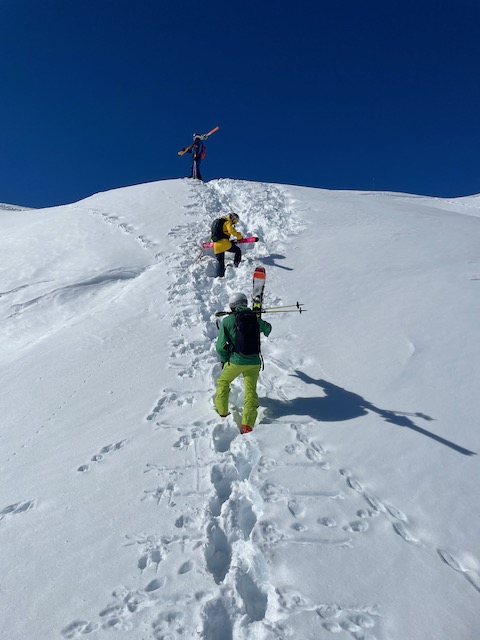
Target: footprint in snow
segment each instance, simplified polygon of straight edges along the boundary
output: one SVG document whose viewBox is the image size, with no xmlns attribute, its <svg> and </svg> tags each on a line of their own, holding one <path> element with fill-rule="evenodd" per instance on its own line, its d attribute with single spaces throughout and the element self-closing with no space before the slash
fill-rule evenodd
<svg viewBox="0 0 480 640">
<path fill-rule="evenodd" d="M 183 435 L 185 436 L 181 436 L 179 440 L 173 444 L 172 448 L 177 449 L 179 449 L 188 448 L 191 443 L 191 438 L 187 435 Z"/>
<path fill-rule="evenodd" d="M 149 421 L 154 420 L 165 406 L 171 404 L 175 402 L 178 404 L 178 395 L 176 392 L 165 389 L 164 394 L 158 401 L 155 407 L 152 412 L 145 418 Z"/>
<path fill-rule="evenodd" d="M 188 573 L 194 568 L 194 563 L 191 561 L 187 561 L 182 564 L 178 570 L 178 574 L 181 575 Z"/>
<path fill-rule="evenodd" d="M 359 481 L 354 478 L 351 473 L 348 469 L 340 469 L 340 474 L 347 478 L 346 482 L 349 487 L 360 493 L 364 492 L 363 491 L 363 488 Z"/>
<path fill-rule="evenodd" d="M 366 495 L 365 497 L 367 501 L 373 508 L 373 509 L 379 513 L 386 513 L 386 508 L 384 504 L 376 497 L 372 495 Z"/>
<path fill-rule="evenodd" d="M 75 638 L 95 632 L 99 629 L 99 624 L 93 623 L 83 620 L 76 620 L 71 623 L 64 629 L 61 632 L 64 637 L 69 639 L 71 638 Z"/>
<path fill-rule="evenodd" d="M 144 236 L 138 236 L 137 240 L 138 239 L 141 242 L 142 246 L 146 249 L 154 248 L 156 245 L 156 244 Z"/>
<path fill-rule="evenodd" d="M 351 622 L 360 627 L 365 629 L 369 628 L 373 628 L 375 626 L 375 622 L 372 617 L 367 614 L 363 613 L 359 613 L 354 615 L 350 617 Z"/>
<path fill-rule="evenodd" d="M 145 588 L 145 591 L 148 593 L 154 592 L 161 588 L 165 585 L 166 581 L 165 577 L 160 579 L 155 579 L 150 582 Z"/>
<path fill-rule="evenodd" d="M 406 541 L 410 543 L 417 544 L 419 543 L 419 540 L 415 538 L 401 522 L 394 522 L 393 525 L 394 530 Z"/>
<path fill-rule="evenodd" d="M 321 605 L 316 609 L 317 614 L 324 619 L 330 619 L 339 617 L 341 613 L 341 608 L 337 605 Z"/>
<path fill-rule="evenodd" d="M 263 593 L 249 574 L 247 571 L 239 571 L 236 578 L 236 588 L 243 601 L 245 608 L 245 612 L 251 621 L 259 621 L 265 618 L 268 602 L 267 595 Z"/>
<path fill-rule="evenodd" d="M 357 532 L 359 533 L 367 531 L 369 527 L 368 523 L 364 520 L 362 521 L 354 521 L 343 527 L 345 531 L 350 532 Z"/>
<path fill-rule="evenodd" d="M 0 511 L 0 521 L 8 516 L 15 515 L 25 512 L 35 507 L 36 500 L 27 500 L 23 501 L 9 505 Z"/>
<path fill-rule="evenodd" d="M 304 444 L 308 444 L 309 442 L 308 436 L 305 433 L 298 431 L 296 437 L 296 439 L 300 442 Z"/>
<path fill-rule="evenodd" d="M 323 627 L 328 631 L 332 633 L 338 633 L 342 631 L 342 627 L 337 622 L 333 621 L 327 621 L 323 623 Z"/>
<path fill-rule="evenodd" d="M 336 522 L 333 518 L 329 517 L 322 517 L 317 520 L 317 522 L 323 526 L 331 528 L 336 527 Z"/>
<path fill-rule="evenodd" d="M 285 445 L 284 449 L 287 454 L 291 455 L 298 454 L 300 451 L 300 446 L 297 444 L 287 444 L 289 445 Z"/>
<path fill-rule="evenodd" d="M 184 613 L 180 611 L 171 610 L 158 616 L 152 624 L 155 640 L 173 640 L 173 638 L 182 637 L 186 637 L 185 628 L 183 625 Z"/>
<path fill-rule="evenodd" d="M 138 568 L 143 572 L 147 567 L 151 565 L 155 565 L 157 572 L 160 564 L 166 555 L 165 549 L 158 547 L 146 548 L 143 553 L 140 557 L 137 564 Z"/>
<path fill-rule="evenodd" d="M 293 612 L 304 609 L 308 604 L 306 600 L 302 594 L 294 589 L 287 586 L 288 587 L 277 588 L 278 601 L 282 610 Z"/>
<path fill-rule="evenodd" d="M 311 461 L 317 464 L 318 468 L 325 470 L 330 470 L 330 464 L 326 461 L 322 460 L 322 455 L 316 450 L 312 447 L 308 447 L 305 453 L 306 457 Z"/>
<path fill-rule="evenodd" d="M 93 455 L 90 461 L 95 463 L 103 460 L 106 455 L 114 451 L 117 451 L 123 448 L 127 440 L 125 439 L 116 443 L 110 444 L 103 447 L 98 454 Z M 79 472 L 85 472 L 89 470 L 89 464 L 85 464 L 76 469 Z"/>
<path fill-rule="evenodd" d="M 232 441 L 237 437 L 238 433 L 237 428 L 233 427 L 227 423 L 221 423 L 216 426 L 213 430 L 212 435 L 212 442 L 214 450 L 218 453 L 224 453 L 229 451 Z"/>
<path fill-rule="evenodd" d="M 276 502 L 281 500 L 287 496 L 288 492 L 283 487 L 279 486 L 267 481 L 262 486 L 260 490 L 261 495 L 265 502 Z"/>
<path fill-rule="evenodd" d="M 259 522 L 257 527 L 256 527 L 252 537 L 254 542 L 263 542 L 271 544 L 277 543 L 285 539 L 286 535 L 281 531 L 278 528 L 275 522 L 266 520 L 264 520 Z"/>
<path fill-rule="evenodd" d="M 305 506 L 302 502 L 295 498 L 291 498 L 288 502 L 287 505 L 290 512 L 294 517 L 298 517 L 303 515 L 305 512 Z"/>
<path fill-rule="evenodd" d="M 182 515 L 177 518 L 175 522 L 175 527 L 180 528 L 185 528 L 189 526 L 194 522 L 193 518 L 187 515 Z"/>
<path fill-rule="evenodd" d="M 262 456 L 258 462 L 254 472 L 259 476 L 267 473 L 274 469 L 277 465 L 277 461 L 272 458 L 267 458 L 266 456 Z"/>
<path fill-rule="evenodd" d="M 344 610 L 339 606 L 335 604 L 333 605 L 322 605 L 317 608 L 316 612 L 323 620 L 322 624 L 323 628 L 332 633 L 338 633 L 346 631 L 353 635 L 354 638 L 360 640 L 375 640 L 375 636 L 365 630 L 374 628 L 377 624 L 375 619 L 365 611 Z M 365 609 L 371 611 L 370 606 Z"/>
<path fill-rule="evenodd" d="M 348 478 L 347 479 L 347 483 L 349 487 L 356 491 L 360 493 L 364 491 L 362 485 L 354 478 L 350 477 Z"/>
<path fill-rule="evenodd" d="M 126 233 L 128 233 L 130 234 L 134 232 L 134 227 L 126 223 L 122 223 L 118 225 L 121 230 Z"/>
<path fill-rule="evenodd" d="M 384 505 L 388 512 L 395 518 L 403 522 L 407 522 L 408 520 L 406 515 L 398 509 L 392 505 L 385 503 Z"/>
</svg>

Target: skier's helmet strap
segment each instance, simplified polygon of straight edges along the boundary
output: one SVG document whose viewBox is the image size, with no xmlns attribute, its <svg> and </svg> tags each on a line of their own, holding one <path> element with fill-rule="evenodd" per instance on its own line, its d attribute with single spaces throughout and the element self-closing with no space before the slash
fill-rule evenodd
<svg viewBox="0 0 480 640">
<path fill-rule="evenodd" d="M 232 311 L 236 309 L 236 308 L 240 306 L 245 307 L 248 305 L 247 296 L 243 293 L 240 292 L 232 294 L 229 300 L 229 304 Z"/>
</svg>

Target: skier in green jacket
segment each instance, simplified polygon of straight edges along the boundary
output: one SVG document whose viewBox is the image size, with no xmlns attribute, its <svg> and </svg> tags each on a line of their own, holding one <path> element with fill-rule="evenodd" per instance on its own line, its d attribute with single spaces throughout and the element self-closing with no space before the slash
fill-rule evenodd
<svg viewBox="0 0 480 640">
<path fill-rule="evenodd" d="M 221 324 L 216 346 L 216 350 L 222 363 L 222 372 L 218 379 L 215 400 L 215 409 L 221 417 L 225 417 L 229 414 L 228 405 L 231 384 L 238 376 L 243 375 L 245 390 L 245 397 L 241 429 L 242 433 L 248 433 L 252 430 L 256 420 L 259 403 L 256 388 L 261 367 L 260 348 L 260 333 L 268 336 L 272 329 L 271 325 L 249 309 L 246 296 L 242 293 L 237 293 L 232 295 L 229 302 L 232 313 L 226 316 Z"/>
</svg>

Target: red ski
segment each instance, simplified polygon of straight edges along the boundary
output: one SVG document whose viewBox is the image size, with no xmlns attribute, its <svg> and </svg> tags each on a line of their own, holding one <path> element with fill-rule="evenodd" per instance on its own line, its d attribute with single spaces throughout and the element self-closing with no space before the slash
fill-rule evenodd
<svg viewBox="0 0 480 640">
<path fill-rule="evenodd" d="M 259 238 L 255 236 L 251 236 L 251 237 L 244 238 L 239 240 L 234 241 L 239 244 L 252 243 L 256 243 L 259 239 Z M 209 249 L 213 248 L 215 242 L 211 241 L 206 241 L 201 244 L 202 249 Z"/>
<path fill-rule="evenodd" d="M 219 126 L 217 126 L 207 133 L 200 136 L 201 139 L 204 140 L 208 138 L 211 135 L 218 130 L 219 130 Z M 183 156 L 193 145 L 193 143 L 188 146 L 178 151 L 178 155 Z"/>
<path fill-rule="evenodd" d="M 259 314 L 260 314 L 262 310 L 263 298 L 266 276 L 266 272 L 264 267 L 256 267 L 256 268 L 253 274 L 252 304 L 252 310 Z"/>
</svg>

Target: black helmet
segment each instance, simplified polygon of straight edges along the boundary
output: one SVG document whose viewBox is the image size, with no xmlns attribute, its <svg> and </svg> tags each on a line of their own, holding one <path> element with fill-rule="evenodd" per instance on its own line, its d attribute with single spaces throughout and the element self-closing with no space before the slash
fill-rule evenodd
<svg viewBox="0 0 480 640">
<path fill-rule="evenodd" d="M 239 216 L 235 212 L 231 212 L 227 214 L 227 218 L 233 223 L 235 224 L 239 222 Z"/>
</svg>

